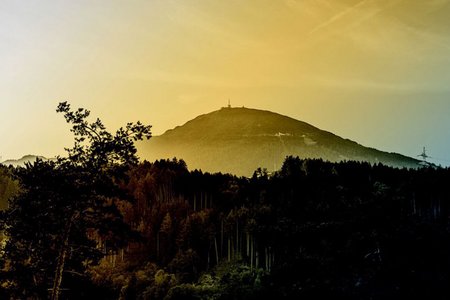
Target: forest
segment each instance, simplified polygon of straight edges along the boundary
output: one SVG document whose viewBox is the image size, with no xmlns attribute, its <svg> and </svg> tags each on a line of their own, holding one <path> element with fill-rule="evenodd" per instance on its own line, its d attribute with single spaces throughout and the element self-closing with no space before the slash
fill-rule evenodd
<svg viewBox="0 0 450 300">
<path fill-rule="evenodd" d="M 0 167 L 0 201 L 8 201 L 1 213 L 2 246 L 0 256 L 0 299 L 393 299 L 448 299 L 450 295 L 450 187 L 450 169 L 432 166 L 415 169 L 400 169 L 377 164 L 348 161 L 338 163 L 288 156 L 281 169 L 272 173 L 258 168 L 250 178 L 218 173 L 212 174 L 189 169 L 184 161 L 176 158 L 151 162 L 138 160 L 134 141 L 150 137 L 150 126 L 132 122 L 114 134 L 108 133 L 100 120 L 88 123 L 89 111 L 82 109 L 72 110 L 69 104 L 61 103 L 58 108 L 72 128 L 75 138 L 74 148 L 68 149 L 68 155 L 55 161 L 38 161 L 23 168 Z"/>
</svg>

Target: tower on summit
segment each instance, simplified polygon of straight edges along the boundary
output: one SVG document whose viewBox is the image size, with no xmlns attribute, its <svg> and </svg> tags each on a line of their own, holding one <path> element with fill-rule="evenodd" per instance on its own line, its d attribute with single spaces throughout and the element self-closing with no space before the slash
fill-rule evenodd
<svg viewBox="0 0 450 300">
<path fill-rule="evenodd" d="M 423 163 L 427 163 L 427 158 L 432 158 L 426 154 L 426 149 L 427 148 L 423 147 L 423 151 L 422 153 L 418 155 L 418 157 L 422 157 L 422 159 Z"/>
<path fill-rule="evenodd" d="M 231 108 L 230 98 L 229 100 L 228 98 L 228 106 L 226 107 Z"/>
</svg>

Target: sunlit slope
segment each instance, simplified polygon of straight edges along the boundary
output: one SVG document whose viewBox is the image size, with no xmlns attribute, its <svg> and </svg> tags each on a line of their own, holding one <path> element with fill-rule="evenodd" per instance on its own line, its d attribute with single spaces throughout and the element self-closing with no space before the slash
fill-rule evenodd
<svg viewBox="0 0 450 300">
<path fill-rule="evenodd" d="M 288 155 L 298 156 L 302 158 L 320 158 L 331 161 L 352 160 L 365 161 L 399 167 L 418 167 L 418 160 L 395 153 L 389 153 L 362 146 L 348 139 L 344 139 L 329 132 L 321 130 L 307 123 L 282 115 L 267 111 L 245 108 L 223 108 L 219 110 L 199 116 L 183 125 L 167 131 L 163 135 L 154 137 L 147 142 L 140 145 L 139 149 L 142 158 L 152 161 L 156 159 L 177 157 L 185 160 L 190 168 L 213 172 L 217 171 L 249 176 L 259 167 L 266 168 L 270 171 L 279 169 L 284 159 Z"/>
</svg>

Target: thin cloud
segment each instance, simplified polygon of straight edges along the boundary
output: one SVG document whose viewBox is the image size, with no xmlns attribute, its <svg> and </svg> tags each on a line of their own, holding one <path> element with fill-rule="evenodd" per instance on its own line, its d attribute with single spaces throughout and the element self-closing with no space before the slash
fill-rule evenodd
<svg viewBox="0 0 450 300">
<path fill-rule="evenodd" d="M 384 6 L 379 2 L 368 0 L 363 0 L 352 6 L 349 7 L 330 18 L 326 21 L 313 28 L 309 33 L 311 35 L 318 32 L 323 29 L 335 23 L 351 14 L 355 12 L 360 12 L 360 15 L 355 15 L 358 17 L 354 20 L 348 25 L 344 29 L 340 30 L 340 33 L 343 34 L 354 29 L 358 27 L 362 24 L 374 18 L 383 12 L 395 6 L 404 0 L 389 0 Z M 369 6 L 363 10 L 362 9 L 358 10 L 360 8 L 364 6 Z M 372 4 L 372 6 L 369 5 Z"/>
<path fill-rule="evenodd" d="M 265 79 L 257 78 L 258 79 L 250 78 L 247 80 L 237 78 L 221 77 L 220 75 L 214 76 L 210 76 L 191 73 L 190 74 L 182 72 L 169 72 L 161 70 L 157 71 L 153 69 L 151 72 L 120 74 L 115 75 L 118 78 L 142 81 L 168 83 L 178 85 L 186 85 L 203 87 L 222 88 L 263 88 L 279 86 L 288 87 L 292 87 L 296 86 L 296 83 L 279 80 L 273 77 Z"/>
<path fill-rule="evenodd" d="M 403 25 L 405 30 L 417 35 L 424 39 L 428 44 L 432 44 L 441 48 L 443 48 L 447 50 L 450 50 L 450 40 L 447 39 L 441 35 L 435 34 L 431 32 L 421 29 L 415 28 L 411 26 L 404 24 Z"/>
<path fill-rule="evenodd" d="M 168 17 L 173 21 L 171 22 L 177 23 L 193 32 L 199 32 L 205 35 L 209 40 L 213 40 L 218 43 L 222 44 L 223 47 L 230 48 L 253 48 L 267 46 L 255 38 L 233 29 L 234 27 L 230 20 L 222 18 L 213 17 L 206 11 L 200 8 L 176 3 L 178 5 L 173 5 L 172 10 Z"/>
<path fill-rule="evenodd" d="M 450 87 L 446 84 L 442 82 L 388 82 L 374 81 L 354 78 L 338 79 L 329 78 L 311 77 L 312 82 L 319 86 L 333 88 L 353 90 L 362 90 L 385 91 L 409 93 L 414 92 L 450 92 Z"/>
<path fill-rule="evenodd" d="M 352 12 L 356 9 L 362 6 L 369 1 L 367 0 L 362 0 L 356 4 L 347 8 L 340 12 L 336 14 L 324 22 L 320 24 L 314 28 L 309 32 L 309 36 L 329 26 L 344 17 Z"/>
</svg>

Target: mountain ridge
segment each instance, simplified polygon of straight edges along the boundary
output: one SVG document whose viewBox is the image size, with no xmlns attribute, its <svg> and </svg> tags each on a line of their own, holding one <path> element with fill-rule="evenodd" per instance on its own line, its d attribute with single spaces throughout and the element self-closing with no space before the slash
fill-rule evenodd
<svg viewBox="0 0 450 300">
<path fill-rule="evenodd" d="M 302 158 L 319 158 L 331 161 L 341 161 L 346 160 L 367 161 L 371 163 L 381 163 L 396 167 L 419 167 L 419 160 L 396 153 L 389 153 L 361 145 L 354 141 L 343 138 L 331 132 L 323 130 L 300 120 L 269 111 L 247 108 L 226 107 L 209 113 L 200 115 L 182 125 L 168 130 L 161 135 L 153 137 L 149 142 L 141 144 L 139 148 L 145 159 L 151 160 L 176 157 L 185 160 L 191 169 L 200 169 L 211 172 L 223 172 L 249 176 L 259 167 L 266 168 L 270 171 L 279 169 L 285 157 L 289 155 L 298 156 Z"/>
<path fill-rule="evenodd" d="M 25 155 L 21 158 L 17 159 L 9 159 L 2 162 L 0 162 L 0 164 L 7 166 L 11 166 L 16 167 L 20 166 L 23 167 L 27 164 L 25 163 L 33 163 L 38 159 L 44 160 L 44 161 L 48 160 L 52 160 L 42 156 L 35 155 L 27 154 L 29 155 Z"/>
</svg>

